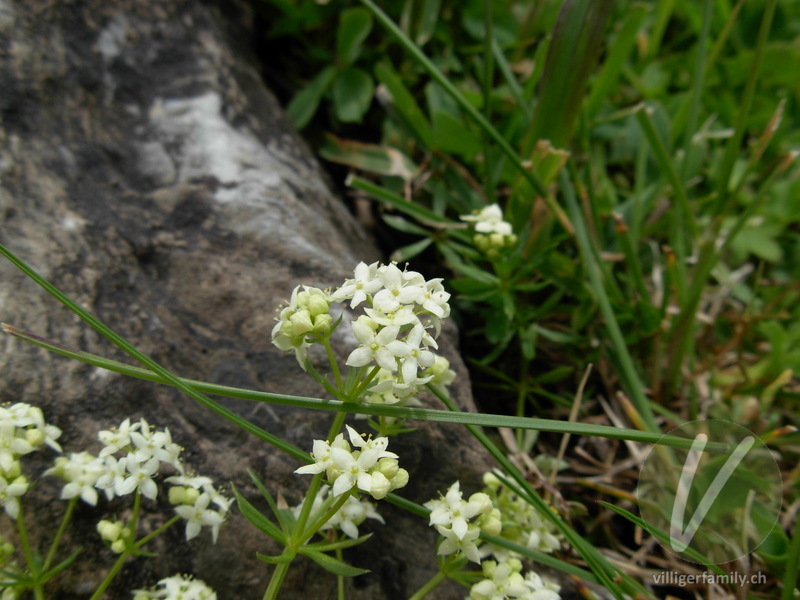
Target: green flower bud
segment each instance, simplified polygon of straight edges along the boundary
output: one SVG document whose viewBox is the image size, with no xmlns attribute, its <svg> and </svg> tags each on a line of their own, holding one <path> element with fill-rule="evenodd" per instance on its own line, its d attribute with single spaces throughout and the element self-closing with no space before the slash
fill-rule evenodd
<svg viewBox="0 0 800 600">
<path fill-rule="evenodd" d="M 119 539 L 111 544 L 110 548 L 114 553 L 119 554 L 123 553 L 126 548 L 125 540 Z"/>
<path fill-rule="evenodd" d="M 371 474 L 371 480 L 370 495 L 377 500 L 384 498 L 392 489 L 392 484 L 382 472 L 376 471 Z"/>
<path fill-rule="evenodd" d="M 487 514 L 481 516 L 479 520 L 480 527 L 482 531 L 489 535 L 496 536 L 500 535 L 502 528 L 502 516 L 499 509 L 496 508 Z"/>
<path fill-rule="evenodd" d="M 12 464 L 10 468 L 5 472 L 4 477 L 8 480 L 14 480 L 21 476 L 21 464 L 19 460 L 15 460 Z"/>
<path fill-rule="evenodd" d="M 399 470 L 399 464 L 397 459 L 385 457 L 385 458 L 380 459 L 377 465 L 377 471 L 381 472 L 384 476 L 390 480 L 394 478 L 397 474 Z"/>
<path fill-rule="evenodd" d="M 120 521 L 113 522 L 106 520 L 101 520 L 97 526 L 97 530 L 103 540 L 113 543 L 116 542 L 120 539 L 123 529 L 123 523 Z"/>
<path fill-rule="evenodd" d="M 400 468 L 395 476 L 391 479 L 392 490 L 403 488 L 408 483 L 409 479 L 409 475 L 407 470 Z"/>
<path fill-rule="evenodd" d="M 324 314 L 320 314 L 314 317 L 314 326 L 313 328 L 315 333 L 326 334 L 330 332 L 332 324 L 332 316 L 326 313 Z"/>
<path fill-rule="evenodd" d="M 293 336 L 302 336 L 312 331 L 314 327 L 311 318 L 311 316 L 308 310 L 301 310 L 291 316 L 289 320 L 291 324 L 291 331 Z"/>
<path fill-rule="evenodd" d="M 45 439 L 45 435 L 43 431 L 39 429 L 28 429 L 25 433 L 25 437 L 27 442 L 32 446 L 37 447 L 43 444 Z"/>
<path fill-rule="evenodd" d="M 327 299 L 322 295 L 313 294 L 309 297 L 308 304 L 308 310 L 312 316 L 318 316 L 328 313 L 330 305 Z"/>
</svg>

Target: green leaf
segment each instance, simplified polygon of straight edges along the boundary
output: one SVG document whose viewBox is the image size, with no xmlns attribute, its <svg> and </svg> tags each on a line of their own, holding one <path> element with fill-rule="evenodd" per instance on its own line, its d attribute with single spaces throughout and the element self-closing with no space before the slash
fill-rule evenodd
<svg viewBox="0 0 800 600">
<path fill-rule="evenodd" d="M 429 235 L 429 231 L 399 216 L 387 215 L 383 215 L 382 219 L 392 228 L 402 232 L 415 235 L 425 236 Z"/>
<path fill-rule="evenodd" d="M 420 10 L 419 23 L 416 34 L 415 39 L 416 44 L 421 47 L 431 38 L 435 29 L 438 19 L 441 6 L 441 0 L 423 0 Z"/>
<path fill-rule="evenodd" d="M 260 553 L 256 553 L 256 557 L 263 562 L 270 564 L 285 564 L 290 562 L 295 559 L 296 553 L 287 551 L 279 555 L 274 556 L 264 555 Z"/>
<path fill-rule="evenodd" d="M 648 532 L 659 540 L 663 544 L 669 545 L 672 538 L 667 534 L 657 528 L 652 526 L 630 512 L 622 508 L 601 500 L 600 504 L 618 514 L 639 527 Z M 684 552 L 688 558 L 703 565 L 719 574 L 724 574 L 718 565 L 712 563 L 700 553 L 689 547 Z"/>
<path fill-rule="evenodd" d="M 299 130 L 303 129 L 308 123 L 314 115 L 323 96 L 332 83 L 336 75 L 336 70 L 332 65 L 324 69 L 302 89 L 294 96 L 287 107 L 287 113 L 293 124 Z"/>
<path fill-rule="evenodd" d="M 600 52 L 605 26 L 613 6 L 613 0 L 565 0 L 561 6 L 545 63 L 537 105 L 526 147 L 531 149 L 539 139 L 547 139 L 557 148 L 567 147 L 583 101 L 587 83 Z"/>
<path fill-rule="evenodd" d="M 373 98 L 374 86 L 372 79 L 368 73 L 356 67 L 349 68 L 336 79 L 333 88 L 334 105 L 337 117 L 343 122 L 360 122 L 363 116 L 369 108 Z"/>
<path fill-rule="evenodd" d="M 300 553 L 309 557 L 326 570 L 336 575 L 343 576 L 355 576 L 364 574 L 369 572 L 369 570 L 354 567 L 323 553 L 314 550 L 306 546 L 301 549 Z"/>
<path fill-rule="evenodd" d="M 418 169 L 417 165 L 401 151 L 391 147 L 341 139 L 331 134 L 327 134 L 319 152 L 324 159 L 337 163 L 348 165 L 367 172 L 383 175 L 398 176 L 407 181 L 413 178 Z"/>
<path fill-rule="evenodd" d="M 337 33 L 337 57 L 343 69 L 353 63 L 360 53 L 362 44 L 368 36 L 372 28 L 372 16 L 366 9 L 356 7 L 344 11 L 340 18 Z"/>
<path fill-rule="evenodd" d="M 286 544 L 286 538 L 283 532 L 239 493 L 236 487 L 232 485 L 232 490 L 237 501 L 238 506 L 241 513 L 249 522 L 263 533 L 283 544 Z"/>
<path fill-rule="evenodd" d="M 390 257 L 391 260 L 402 263 L 418 255 L 426 249 L 433 241 L 433 239 L 428 237 L 393 251 Z"/>
<path fill-rule="evenodd" d="M 307 548 L 311 548 L 317 551 L 324 552 L 352 547 L 361 544 L 373 536 L 369 533 L 354 539 L 349 538 L 345 538 L 335 542 L 318 542 L 306 545 Z"/>
<path fill-rule="evenodd" d="M 257 488 L 268 503 L 272 511 L 277 518 L 284 532 L 288 535 L 292 529 L 295 522 L 294 514 L 289 510 L 280 509 L 270 493 L 252 470 L 248 469 L 248 473 Z"/>
<path fill-rule="evenodd" d="M 398 117 L 418 140 L 427 148 L 432 148 L 432 134 L 431 127 L 425 115 L 414 97 L 407 88 L 400 76 L 389 63 L 379 63 L 375 68 L 375 76 L 383 86 L 388 94 L 388 98 L 396 112 Z M 383 100 L 383 96 L 379 96 Z"/>
</svg>

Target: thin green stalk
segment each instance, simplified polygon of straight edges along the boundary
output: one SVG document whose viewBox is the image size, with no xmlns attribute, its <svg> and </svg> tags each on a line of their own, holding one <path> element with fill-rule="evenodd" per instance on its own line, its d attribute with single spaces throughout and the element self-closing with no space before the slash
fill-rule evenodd
<svg viewBox="0 0 800 600">
<path fill-rule="evenodd" d="M 341 495 L 324 514 L 317 519 L 312 525 L 308 527 L 301 533 L 299 537 L 302 541 L 304 543 L 316 534 L 325 523 L 326 523 L 337 513 L 352 494 L 352 489 L 351 492 Z"/>
<path fill-rule="evenodd" d="M 447 575 L 440 569 L 435 575 L 421 586 L 413 595 L 409 597 L 409 600 L 420 600 L 423 598 L 444 581 L 447 579 Z"/>
<path fill-rule="evenodd" d="M 576 238 L 584 265 L 606 326 L 617 359 L 622 370 L 621 377 L 623 384 L 647 427 L 652 432 L 658 431 L 649 400 L 644 391 L 644 386 L 637 372 L 604 287 L 599 266 L 596 263 L 591 244 L 570 181 L 563 170 L 560 175 L 564 196 L 576 228 Z"/>
<path fill-rule="evenodd" d="M 183 378 L 185 383 L 205 393 L 254 401 L 272 403 L 309 409 L 387 417 L 490 427 L 518 428 L 578 435 L 586 435 L 654 444 L 660 444 L 687 450 L 691 449 L 692 440 L 652 432 L 583 423 L 568 423 L 560 420 L 477 413 L 455 413 L 448 411 L 387 405 L 346 403 L 338 400 L 327 400 L 278 394 L 219 385 Z M 165 381 L 150 371 L 109 360 L 86 352 L 75 351 L 6 325 L 3 329 L 14 336 L 58 354 L 101 368 L 145 380 L 170 385 Z M 731 449 L 727 443 L 709 443 L 705 450 L 715 453 L 728 453 Z M 305 462 L 314 462 L 308 453 L 298 449 L 292 455 Z"/>
<path fill-rule="evenodd" d="M 300 514 L 297 519 L 295 531 L 302 532 L 305 530 L 314 501 L 321 486 L 323 478 L 323 473 L 318 473 L 313 477 L 302 506 Z M 328 443 L 332 442 L 341 429 L 347 414 L 346 412 L 340 412 L 335 417 L 330 428 L 327 438 Z M 306 541 L 302 539 L 301 543 Z"/>
<path fill-rule="evenodd" d="M 798 579 L 798 570 L 800 570 L 800 515 L 796 514 L 794 531 L 786 561 L 784 576 L 782 581 L 783 587 L 781 595 L 781 600 L 792 600 L 796 598 L 795 591 Z"/>
<path fill-rule="evenodd" d="M 273 600 L 277 599 L 282 583 L 290 566 L 291 562 L 277 564 L 275 570 L 274 570 L 268 586 L 263 596 L 263 600 Z"/>
<path fill-rule="evenodd" d="M 20 544 L 22 547 L 24 556 L 30 572 L 37 581 L 33 588 L 33 590 L 36 600 L 44 600 L 44 592 L 42 584 L 38 580 L 41 571 L 37 566 L 28 536 L 24 515 L 23 507 L 20 502 L 19 510 L 17 516 L 17 526 Z"/>
<path fill-rule="evenodd" d="M 61 540 L 71 519 L 73 513 L 79 499 L 79 497 L 74 497 L 68 502 L 66 510 L 56 534 L 52 542 L 44 563 L 43 571 L 48 571 L 54 558 Z"/>
<path fill-rule="evenodd" d="M 104 579 L 95 591 L 89 600 L 99 600 L 105 591 L 122 568 L 129 555 L 127 550 L 122 552 Z"/>
<path fill-rule="evenodd" d="M 337 600 L 346 600 L 345 585 L 345 578 L 341 575 L 337 575 Z M 342 548 L 335 548 L 335 555 L 340 562 L 344 562 Z"/>
<path fill-rule="evenodd" d="M 632 280 L 634 288 L 643 303 L 651 304 L 649 292 L 645 284 L 643 273 L 639 259 L 631 238 L 630 229 L 625 221 L 621 216 L 617 216 L 615 227 L 619 242 L 625 256 L 627 267 L 627 271 Z"/>
<path fill-rule="evenodd" d="M 376 365 L 362 382 L 356 390 L 352 397 L 352 400 L 355 401 L 359 399 L 365 392 L 371 383 L 380 371 L 380 367 Z"/>
<path fill-rule="evenodd" d="M 526 167 L 520 157 L 509 143 L 469 101 L 453 83 L 446 77 L 407 35 L 371 0 L 361 0 L 383 27 L 398 40 L 401 45 L 459 105 L 475 122 L 499 147 L 537 194 L 543 198 L 546 204 L 556 217 L 567 232 L 572 235 L 574 230 L 564 211 L 554 200 L 536 174 Z"/>
<path fill-rule="evenodd" d="M 707 47 L 710 33 L 710 28 L 713 12 L 713 0 L 705 0 L 701 33 L 697 43 L 697 54 L 694 61 L 694 69 L 690 96 L 689 113 L 684 142 L 684 154 L 681 167 L 681 180 L 686 181 L 688 174 L 688 170 L 693 160 L 696 146 L 694 139 L 700 108 L 705 79 Z"/>
<path fill-rule="evenodd" d="M 237 415 L 209 398 L 139 351 L 123 338 L 90 314 L 16 256 L 4 246 L 0 244 L 0 253 L 26 275 L 82 320 L 124 352 L 142 364 L 160 378 L 163 382 L 175 387 L 214 413 L 237 425 L 242 429 L 288 454 L 302 460 L 308 460 L 308 454 Z"/>
<path fill-rule="evenodd" d="M 731 198 L 729 184 L 736 160 L 741 151 L 741 146 L 746 130 L 755 95 L 759 72 L 763 58 L 777 3 L 777 0 L 767 0 L 758 35 L 753 62 L 750 69 L 745 90 L 742 96 L 733 135 L 729 140 L 722 161 L 716 183 L 716 190 L 717 198 L 712 213 L 719 221 L 729 211 Z"/>
<path fill-rule="evenodd" d="M 326 352 L 332 370 L 334 374 L 334 378 L 336 383 L 336 387 L 339 391 L 343 391 L 342 379 L 338 363 L 330 342 L 330 336 L 324 336 L 321 340 Z"/>
<path fill-rule="evenodd" d="M 671 186 L 676 199 L 676 206 L 681 213 L 681 217 L 693 238 L 698 234 L 697 226 L 690 208 L 689 202 L 684 183 L 680 177 L 668 152 L 652 121 L 652 108 L 642 105 L 634 112 L 641 128 L 647 139 L 661 170 L 667 178 Z"/>
<path fill-rule="evenodd" d="M 165 531 L 176 523 L 182 519 L 178 514 L 173 517 L 158 528 L 146 536 L 142 538 L 132 545 L 134 549 L 138 549 L 149 542 L 156 537 Z"/>
<path fill-rule="evenodd" d="M 483 113 L 486 120 L 490 123 L 492 118 L 491 98 L 494 70 L 493 51 L 494 41 L 492 21 L 492 0 L 485 0 L 484 5 L 484 47 L 482 88 L 483 96 Z M 494 203 L 495 192 L 493 178 L 492 154 L 488 135 L 484 132 L 483 137 L 483 154 L 485 171 L 484 176 L 484 189 L 488 204 Z"/>
</svg>

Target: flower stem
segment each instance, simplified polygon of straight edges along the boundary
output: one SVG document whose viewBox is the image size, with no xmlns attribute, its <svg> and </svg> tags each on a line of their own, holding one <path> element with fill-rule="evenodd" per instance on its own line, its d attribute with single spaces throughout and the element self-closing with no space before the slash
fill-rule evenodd
<svg viewBox="0 0 800 600">
<path fill-rule="evenodd" d="M 38 581 L 42 570 L 37 566 L 28 536 L 22 504 L 20 502 L 19 510 L 17 516 L 17 525 L 19 534 L 19 538 L 28 568 L 31 574 L 36 581 L 32 587 L 36 600 L 45 600 L 44 592 L 42 582 Z"/>
<path fill-rule="evenodd" d="M 264 593 L 263 600 L 274 600 L 276 599 L 284 578 L 290 566 L 291 562 L 277 564 L 274 572 L 273 573 L 268 586 Z"/>
<path fill-rule="evenodd" d="M 314 500 L 322 483 L 323 474 L 319 473 L 313 477 L 300 512 L 297 522 L 295 531 L 304 532 Z M 346 417 L 346 413 L 337 413 L 334 419 L 328 434 L 327 441 L 332 442 L 340 430 Z"/>
<path fill-rule="evenodd" d="M 328 511 L 314 522 L 311 526 L 304 531 L 300 537 L 304 542 L 309 539 L 331 518 L 338 512 L 350 496 L 353 490 L 339 497 L 334 503 Z"/>
<path fill-rule="evenodd" d="M 408 599 L 410 600 L 420 600 L 423 598 L 447 578 L 446 573 L 440 570 L 429 580 L 424 584 Z"/>
<path fill-rule="evenodd" d="M 352 399 L 349 401 L 357 401 L 366 390 L 370 384 L 379 372 L 381 367 L 376 365 L 373 368 L 367 376 L 358 387 L 352 396 Z"/>
<path fill-rule="evenodd" d="M 130 555 L 126 548 L 126 550 L 122 552 L 113 566 L 104 579 L 89 600 L 99 600 L 105 591 L 110 585 L 123 566 L 126 560 Z"/>
<path fill-rule="evenodd" d="M 71 519 L 73 513 L 79 499 L 78 497 L 73 497 L 69 502 L 56 535 L 52 542 L 43 566 L 43 571 L 47 571 L 52 563 L 61 540 Z"/>
<path fill-rule="evenodd" d="M 337 390 L 343 391 L 343 385 L 340 370 L 336 358 L 331 345 L 329 336 L 326 336 L 322 339 L 322 343 L 326 351 L 334 376 Z"/>
<path fill-rule="evenodd" d="M 139 547 L 135 544 L 129 545 L 126 542 L 126 547 L 91 597 L 90 600 L 99 600 L 105 591 L 111 584 L 123 566 L 126 560 L 131 554 L 131 550 Z M 134 496 L 134 505 L 130 522 L 128 528 L 130 535 L 130 539 L 135 539 L 135 531 L 141 507 L 141 494 L 137 491 Z"/>
<path fill-rule="evenodd" d="M 133 544 L 133 548 L 137 549 L 144 545 L 162 533 L 182 518 L 178 515 L 176 515 L 160 527 L 155 530 L 146 536 L 142 538 Z"/>
</svg>

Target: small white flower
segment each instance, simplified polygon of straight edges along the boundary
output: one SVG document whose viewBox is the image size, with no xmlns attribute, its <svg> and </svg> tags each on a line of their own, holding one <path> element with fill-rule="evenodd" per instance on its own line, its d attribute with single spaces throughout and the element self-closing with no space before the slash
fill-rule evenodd
<svg viewBox="0 0 800 600">
<path fill-rule="evenodd" d="M 66 483 L 62 489 L 61 499 L 70 499 L 78 497 L 91 506 L 97 506 L 98 495 L 95 486 L 100 477 L 106 472 L 106 465 L 104 460 L 85 451 L 80 453 L 73 453 L 66 457 L 60 457 L 56 459 L 54 467 L 45 471 L 44 475 L 55 475 L 61 477 Z"/>
<path fill-rule="evenodd" d="M 185 575 L 177 575 L 159 581 L 156 588 L 152 590 L 136 590 L 132 593 L 135 600 L 161 599 L 168 600 L 216 600 L 217 596 L 215 592 L 201 580 Z"/>
<path fill-rule="evenodd" d="M 157 473 L 159 465 L 159 461 L 153 458 L 141 463 L 135 459 L 134 454 L 129 454 L 126 458 L 126 468 L 129 474 L 115 489 L 116 495 L 125 495 L 137 490 L 145 497 L 152 500 L 156 499 L 158 491 L 157 486 L 153 478 Z"/>
<path fill-rule="evenodd" d="M 421 344 L 425 336 L 425 331 L 420 323 L 412 329 L 409 333 L 405 341 L 409 349 L 409 355 L 401 360 L 402 366 L 401 371 L 404 382 L 411 383 L 416 379 L 418 369 L 430 367 L 435 362 L 435 355 L 430 351 L 421 348 Z"/>
<path fill-rule="evenodd" d="M 403 273 L 395 264 L 390 264 L 380 268 L 378 271 L 384 289 L 380 290 L 373 298 L 373 308 L 381 311 L 387 313 L 394 311 L 404 304 L 413 304 L 425 294 L 425 287 L 418 285 L 407 285 L 404 280 Z"/>
<path fill-rule="evenodd" d="M 377 276 L 378 267 L 378 263 L 376 262 L 368 266 L 364 262 L 360 262 L 356 267 L 354 271 L 354 278 L 346 280 L 344 284 L 331 295 L 331 299 L 337 302 L 350 299 L 351 300 L 350 307 L 354 308 L 366 300 L 381 288 L 383 284 Z"/>
<path fill-rule="evenodd" d="M 185 533 L 187 541 L 192 539 L 198 535 L 203 526 L 211 527 L 212 531 L 212 541 L 216 543 L 220 526 L 224 521 L 224 515 L 219 512 L 209 508 L 212 498 L 209 493 L 203 492 L 198 498 L 196 502 L 192 505 L 187 505 L 177 506 L 175 510 L 177 514 L 186 520 L 186 528 Z"/>
<path fill-rule="evenodd" d="M 109 430 L 103 430 L 98 433 L 98 437 L 105 447 L 100 451 L 99 456 L 103 457 L 114 454 L 130 445 L 131 441 L 130 436 L 131 432 L 141 425 L 137 424 L 132 427 L 129 419 L 125 419 L 118 428 L 113 428 Z"/>
<path fill-rule="evenodd" d="M 471 561 L 480 564 L 481 558 L 476 541 L 480 535 L 480 529 L 477 527 L 470 527 L 460 539 L 452 529 L 440 526 L 436 526 L 437 530 L 444 539 L 441 542 L 437 551 L 437 555 L 447 556 L 459 552 Z"/>
<path fill-rule="evenodd" d="M 486 494 L 474 494 L 468 502 L 463 500 L 458 480 L 448 490 L 443 498 L 430 501 L 423 506 L 431 510 L 430 519 L 430 524 L 438 527 L 449 527 L 458 539 L 462 539 L 467 534 L 469 521 L 478 515 L 491 510 L 491 501 Z"/>
<path fill-rule="evenodd" d="M 18 517 L 20 508 L 19 498 L 28 490 L 29 485 L 25 477 L 20 475 L 10 482 L 4 476 L 0 475 L 0 502 L 8 516 L 15 520 Z"/>
<path fill-rule="evenodd" d="M 369 364 L 373 359 L 380 367 L 395 372 L 397 368 L 396 358 L 408 356 L 410 350 L 406 344 L 396 339 L 400 331 L 400 327 L 394 326 L 385 327 L 376 333 L 367 323 L 360 319 L 352 323 L 352 329 L 355 337 L 362 344 L 350 354 L 346 361 L 347 366 L 361 367 Z"/>
</svg>

